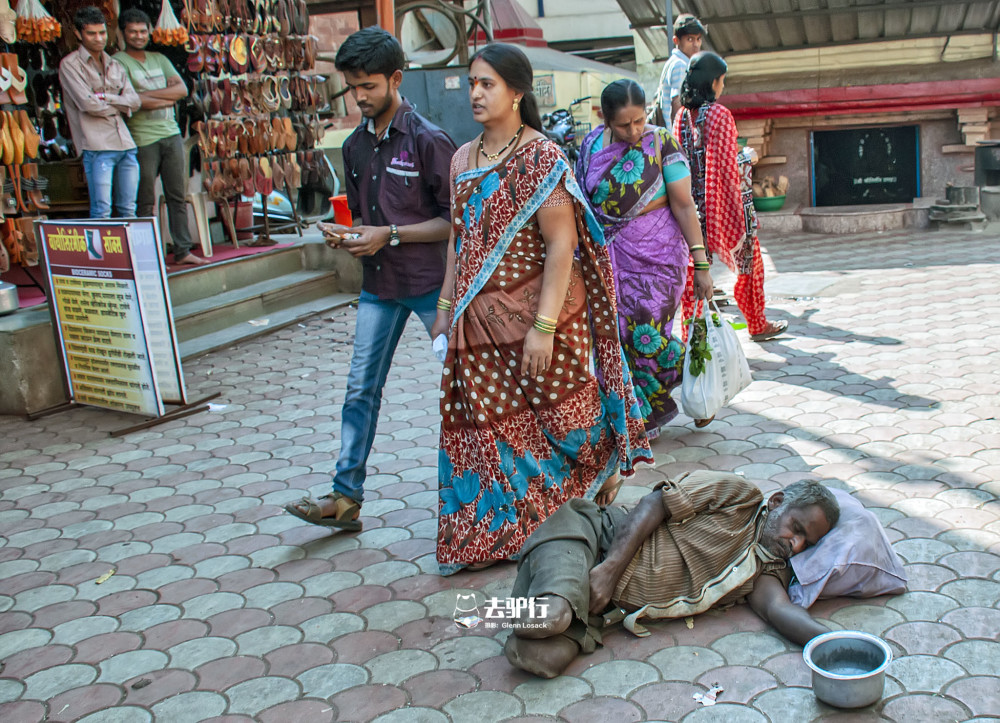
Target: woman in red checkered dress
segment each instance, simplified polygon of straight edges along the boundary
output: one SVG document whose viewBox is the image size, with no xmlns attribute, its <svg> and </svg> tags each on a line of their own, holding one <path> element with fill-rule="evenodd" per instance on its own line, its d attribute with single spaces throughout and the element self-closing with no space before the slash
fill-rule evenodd
<svg viewBox="0 0 1000 723">
<path fill-rule="evenodd" d="M 749 333 L 754 341 L 763 341 L 780 335 L 787 327 L 787 321 L 767 321 L 764 308 L 764 270 L 757 233 L 757 223 L 749 181 L 749 166 L 744 166 L 745 174 L 739 166 L 736 124 L 730 111 L 716 101 L 723 90 L 727 65 L 719 55 L 707 51 L 696 54 L 692 59 L 681 92 L 682 107 L 675 118 L 674 133 L 687 154 L 692 174 L 692 191 L 696 202 L 709 255 L 718 256 L 737 276 L 734 293 L 739 309 L 746 319 Z M 688 275 L 688 286 L 683 298 L 685 318 L 690 317 L 694 307 L 691 268 Z"/>
</svg>

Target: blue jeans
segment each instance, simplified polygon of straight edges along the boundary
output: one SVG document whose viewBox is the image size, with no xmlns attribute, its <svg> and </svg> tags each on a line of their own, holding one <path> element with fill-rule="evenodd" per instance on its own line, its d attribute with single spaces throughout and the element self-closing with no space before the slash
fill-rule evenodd
<svg viewBox="0 0 1000 723">
<path fill-rule="evenodd" d="M 393 357 L 403 330 L 411 312 L 416 313 L 429 332 L 436 318 L 436 303 L 440 292 L 435 291 L 426 295 L 392 300 L 383 300 L 367 292 L 362 292 L 357 315 L 354 347 L 342 415 L 341 447 L 333 483 L 333 490 L 361 502 L 363 498 L 367 461 L 372 447 L 382 400 L 382 393 Z"/>
<path fill-rule="evenodd" d="M 97 219 L 111 218 L 112 198 L 116 216 L 122 218 L 134 218 L 136 214 L 136 199 L 139 181 L 139 165 L 137 159 L 137 152 L 135 148 L 124 151 L 97 151 L 83 150 L 82 161 L 87 180 L 90 203 L 90 218 Z"/>
</svg>

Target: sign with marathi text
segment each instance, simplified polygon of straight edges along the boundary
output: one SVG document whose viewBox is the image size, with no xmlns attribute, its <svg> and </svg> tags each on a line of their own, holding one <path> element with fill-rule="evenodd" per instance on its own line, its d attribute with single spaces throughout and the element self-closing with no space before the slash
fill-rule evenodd
<svg viewBox="0 0 1000 723">
<path fill-rule="evenodd" d="M 533 80 L 533 94 L 535 95 L 538 105 L 542 107 L 552 107 L 556 105 L 554 75 L 552 74 L 546 74 L 544 75 L 536 75 Z"/>
<path fill-rule="evenodd" d="M 814 206 L 826 206 L 910 203 L 920 194 L 919 126 L 887 127 L 821 131 L 814 131 L 812 135 L 813 155 Z"/>
<path fill-rule="evenodd" d="M 152 219 L 129 220 L 41 222 L 37 224 L 41 244 L 45 256 L 57 336 L 60 342 L 71 399 L 79 403 L 150 416 L 163 416 L 164 402 L 182 404 L 186 401 L 179 355 L 167 288 L 158 228 Z"/>
</svg>

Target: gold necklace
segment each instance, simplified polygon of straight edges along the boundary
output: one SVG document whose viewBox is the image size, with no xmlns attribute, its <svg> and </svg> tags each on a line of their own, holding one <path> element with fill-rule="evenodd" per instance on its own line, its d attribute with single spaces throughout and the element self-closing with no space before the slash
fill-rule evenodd
<svg viewBox="0 0 1000 723">
<path fill-rule="evenodd" d="M 497 160 L 520 138 L 524 128 L 524 124 L 521 124 L 518 130 L 508 143 L 495 154 L 490 154 L 484 151 L 484 134 L 481 136 L 479 144 L 479 152 L 491 162 Z"/>
</svg>

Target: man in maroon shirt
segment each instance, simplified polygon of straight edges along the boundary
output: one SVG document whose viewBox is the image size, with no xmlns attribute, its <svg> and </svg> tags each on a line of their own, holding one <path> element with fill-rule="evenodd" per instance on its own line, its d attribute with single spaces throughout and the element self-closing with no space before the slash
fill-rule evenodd
<svg viewBox="0 0 1000 723">
<path fill-rule="evenodd" d="M 346 191 L 355 226 L 324 225 L 328 245 L 345 249 L 363 262 L 363 282 L 358 311 L 353 355 L 342 414 L 341 448 L 331 493 L 316 499 L 306 498 L 285 508 L 289 513 L 316 525 L 358 530 L 367 459 L 374 439 L 386 376 L 409 313 L 416 313 L 429 332 L 436 317 L 436 303 L 444 276 L 446 244 L 450 231 L 450 160 L 457 147 L 445 133 L 418 114 L 399 92 L 405 59 L 398 41 L 385 31 L 373 26 L 354 33 L 339 47 L 335 62 L 365 119 L 343 145 Z"/>
</svg>

